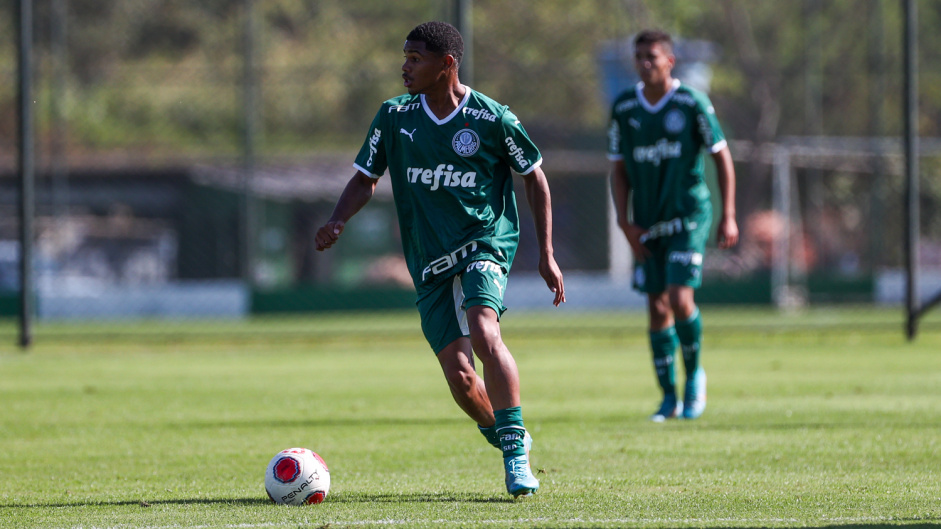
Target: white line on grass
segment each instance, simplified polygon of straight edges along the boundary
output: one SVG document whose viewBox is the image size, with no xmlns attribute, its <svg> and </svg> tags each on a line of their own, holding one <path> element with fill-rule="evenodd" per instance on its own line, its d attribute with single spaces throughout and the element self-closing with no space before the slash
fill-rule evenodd
<svg viewBox="0 0 941 529">
<path fill-rule="evenodd" d="M 574 518 L 566 519 L 544 518 L 532 518 L 489 520 L 481 520 L 472 522 L 475 526 L 494 525 L 505 527 L 521 523 L 576 524 L 580 523 L 597 524 L 627 524 L 634 525 L 657 524 L 695 524 L 708 525 L 717 523 L 750 525 L 784 523 L 788 524 L 821 522 L 847 524 L 896 522 L 901 521 L 919 521 L 912 519 L 901 519 L 893 517 L 827 517 L 808 521 L 796 518 L 717 518 L 713 519 L 695 518 L 613 518 L 609 519 L 595 518 Z M 287 527 L 326 527 L 336 528 L 347 526 L 353 527 L 374 525 L 385 526 L 432 525 L 437 527 L 453 525 L 466 526 L 470 520 L 450 520 L 446 519 L 428 520 L 407 520 L 381 519 L 375 520 L 299 522 L 295 521 L 277 523 L 205 525 L 185 526 L 181 525 L 147 526 L 122 525 L 101 527 L 97 526 L 79 526 L 83 529 L 128 529 L 136 527 L 140 529 L 210 529 L 214 528 L 231 529 L 253 529 Z M 925 519 L 921 521 L 932 521 Z"/>
</svg>

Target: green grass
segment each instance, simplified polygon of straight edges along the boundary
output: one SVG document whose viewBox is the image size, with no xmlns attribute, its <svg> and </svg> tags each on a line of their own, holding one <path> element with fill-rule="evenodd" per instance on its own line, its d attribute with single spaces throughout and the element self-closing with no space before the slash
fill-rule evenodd
<svg viewBox="0 0 941 529">
<path fill-rule="evenodd" d="M 653 424 L 644 420 L 659 401 L 647 350 L 643 314 L 506 314 L 503 335 L 520 365 L 525 419 L 535 439 L 533 462 L 543 486 L 534 498 L 515 502 L 504 492 L 501 459 L 452 402 L 436 362 L 421 337 L 415 313 L 336 315 L 230 323 L 103 325 L 39 325 L 31 352 L 0 352 L 0 527 L 394 527 L 716 527 L 941 525 L 941 331 L 935 314 L 912 344 L 903 339 L 900 312 L 858 308 L 782 315 L 770 311 L 705 309 L 705 365 L 709 374 L 709 407 L 701 420 Z M 332 491 L 323 505 L 300 508 L 274 506 L 265 497 L 262 481 L 266 463 L 279 449 L 302 445 L 320 452 L 332 469 Z M 0 329 L 2 339 L 14 344 L 12 323 Z"/>
</svg>

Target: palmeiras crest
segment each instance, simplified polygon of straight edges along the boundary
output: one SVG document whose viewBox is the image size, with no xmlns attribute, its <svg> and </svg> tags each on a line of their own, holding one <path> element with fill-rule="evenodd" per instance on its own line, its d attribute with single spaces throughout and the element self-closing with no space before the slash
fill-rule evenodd
<svg viewBox="0 0 941 529">
<path fill-rule="evenodd" d="M 664 127 L 667 132 L 671 134 L 677 134 L 686 128 L 686 119 L 683 113 L 677 109 L 673 109 L 668 111 L 664 118 Z"/>
<path fill-rule="evenodd" d="M 462 129 L 456 133 L 452 140 L 452 147 L 457 154 L 463 157 L 467 157 L 471 156 L 477 152 L 480 146 L 480 141 L 477 133 L 470 129 Z"/>
</svg>

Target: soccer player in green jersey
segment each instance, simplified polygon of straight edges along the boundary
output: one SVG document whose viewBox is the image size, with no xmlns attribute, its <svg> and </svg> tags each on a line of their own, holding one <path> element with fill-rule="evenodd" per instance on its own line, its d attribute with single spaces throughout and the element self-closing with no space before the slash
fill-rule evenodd
<svg viewBox="0 0 941 529">
<path fill-rule="evenodd" d="M 508 492 L 515 497 L 533 494 L 539 486 L 528 462 L 532 439 L 523 425 L 517 364 L 501 338 L 499 319 L 506 309 L 502 300 L 519 238 L 519 221 L 511 171 L 521 175 L 536 227 L 539 250 L 539 271 L 553 294 L 554 306 L 565 301 L 563 278 L 553 254 L 550 195 L 539 152 L 514 114 L 505 106 L 459 82 L 458 69 L 463 53 L 463 40 L 454 26 L 441 22 L 428 22 L 415 27 L 405 39 L 402 77 L 408 93 L 382 103 L 353 166 L 357 170 L 340 197 L 330 220 L 316 232 L 317 249 L 322 251 L 336 243 L 346 223 L 370 200 L 378 180 L 388 170 L 393 190 L 406 262 L 415 287 L 423 332 L 436 355 L 455 400 L 491 444 L 502 450 Z M 483 379 L 475 371 L 474 353 L 483 366 Z"/>
<path fill-rule="evenodd" d="M 717 233 L 718 246 L 723 249 L 733 247 L 738 241 L 738 229 L 735 217 L 735 176 L 732 158 L 712 105 L 706 95 L 683 84 L 671 76 L 675 61 L 671 36 L 665 33 L 647 30 L 635 37 L 635 67 L 642 81 L 618 97 L 613 103 L 609 131 L 608 157 L 611 162 L 611 183 L 618 223 L 629 243 L 635 259 L 633 287 L 648 296 L 649 334 L 655 371 L 663 394 L 662 404 L 650 418 L 657 422 L 680 416 L 689 419 L 696 419 L 704 412 L 706 401 L 706 375 L 700 363 L 702 332 L 700 313 L 694 299 L 694 290 L 700 286 L 703 256 L 712 221 L 710 194 L 703 177 L 703 149 L 708 150 L 716 164 L 722 207 Z M 682 401 L 678 400 L 674 370 L 674 354 L 679 343 L 683 355 L 686 385 Z"/>
</svg>

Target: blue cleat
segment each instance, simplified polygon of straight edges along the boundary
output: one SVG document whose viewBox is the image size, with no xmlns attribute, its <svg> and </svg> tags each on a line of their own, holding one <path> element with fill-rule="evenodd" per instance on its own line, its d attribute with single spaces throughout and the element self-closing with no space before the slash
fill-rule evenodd
<svg viewBox="0 0 941 529">
<path fill-rule="evenodd" d="M 685 419 L 696 419 L 700 417 L 704 411 L 706 406 L 706 375 L 704 369 L 699 367 L 691 378 L 686 384 L 684 398 L 682 414 Z"/>
<path fill-rule="evenodd" d="M 533 476 L 527 455 L 504 457 L 504 463 L 506 475 L 506 485 L 508 493 L 515 498 L 530 496 L 538 490 L 539 486 L 539 481 Z"/>
<path fill-rule="evenodd" d="M 684 410 L 683 403 L 678 401 L 675 393 L 664 394 L 664 398 L 659 408 L 650 418 L 650 421 L 660 423 L 672 418 L 677 418 Z"/>
</svg>

